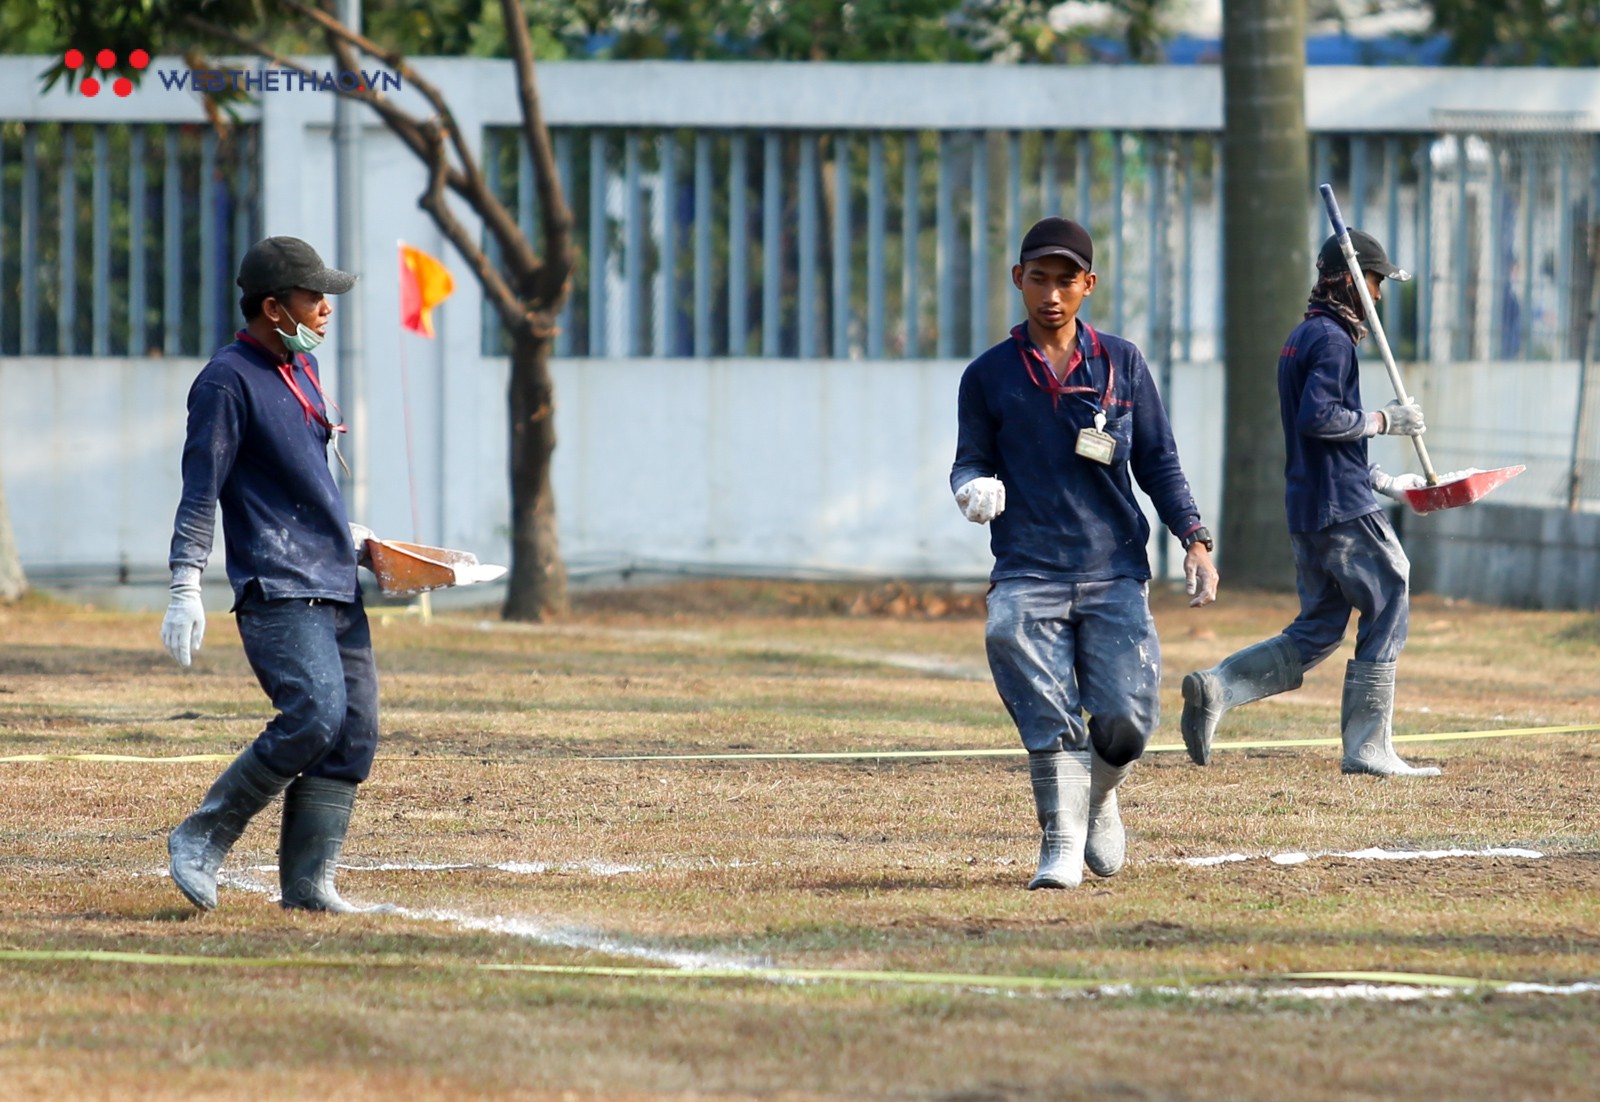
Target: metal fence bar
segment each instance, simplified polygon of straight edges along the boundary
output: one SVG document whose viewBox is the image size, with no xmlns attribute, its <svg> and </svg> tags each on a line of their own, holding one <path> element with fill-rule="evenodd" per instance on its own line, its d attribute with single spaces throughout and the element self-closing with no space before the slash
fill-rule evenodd
<svg viewBox="0 0 1600 1102">
<path fill-rule="evenodd" d="M 747 291 L 748 226 L 747 193 L 749 174 L 747 133 L 740 131 L 733 135 L 730 154 L 729 247 L 729 340 L 728 351 L 731 356 L 744 356 L 747 351 L 748 334 Z"/>
<path fill-rule="evenodd" d="M 1183 138 L 1179 154 L 1179 169 L 1183 177 L 1182 212 L 1182 266 L 1176 276 L 1181 293 L 1180 320 L 1181 329 L 1180 346 L 1181 358 L 1186 362 L 1191 360 L 1194 319 L 1194 202 L 1195 140 L 1192 136 Z"/>
<path fill-rule="evenodd" d="M 987 134 L 976 131 L 973 136 L 972 165 L 970 288 L 970 318 L 968 340 L 968 353 L 974 357 L 985 347 L 988 330 L 989 284 L 989 247 L 988 218 L 990 211 L 988 179 Z"/>
<path fill-rule="evenodd" d="M 235 277 L 240 262 L 252 243 L 252 205 L 255 175 L 253 159 L 258 147 L 253 130 L 248 133 L 248 150 L 240 158 L 233 175 L 234 208 L 232 262 L 226 275 Z M 224 298 L 225 317 L 231 317 L 232 305 L 230 301 L 236 285 L 233 278 L 226 278 L 223 282 L 228 291 Z M 241 132 L 239 148 L 244 149 L 246 145 L 246 136 Z"/>
<path fill-rule="evenodd" d="M 1328 137 L 1319 135 L 1313 139 L 1313 185 L 1332 181 L 1331 154 L 1331 142 Z M 1311 211 L 1311 229 L 1310 252 L 1313 257 L 1317 255 L 1321 242 L 1330 236 L 1330 229 L 1326 223 L 1324 212 L 1318 204 L 1307 204 Z"/>
<path fill-rule="evenodd" d="M 169 356 L 179 355 L 182 350 L 183 298 L 182 291 L 183 261 L 181 246 L 182 220 L 182 197 L 180 184 L 179 135 L 177 126 L 168 124 L 163 135 L 163 246 L 162 261 L 164 274 L 162 311 L 163 353 Z"/>
<path fill-rule="evenodd" d="M 77 233 L 76 168 L 76 136 L 72 126 L 63 126 L 61 136 L 59 171 L 58 246 L 57 354 L 69 356 L 77 354 L 75 326 L 76 314 L 76 250 Z"/>
<path fill-rule="evenodd" d="M 129 195 L 129 288 L 127 324 L 127 355 L 140 356 L 145 351 L 147 289 L 146 284 L 145 207 L 147 196 L 145 160 L 146 150 L 146 129 L 141 126 L 133 126 L 130 133 Z"/>
<path fill-rule="evenodd" d="M 1427 142 L 1420 149 L 1420 209 L 1417 221 L 1417 230 L 1420 241 L 1418 253 L 1417 322 L 1418 326 L 1417 357 L 1418 362 L 1427 362 L 1431 359 L 1432 345 L 1430 330 L 1432 320 L 1433 300 L 1431 251 L 1432 247 L 1432 206 L 1433 176 L 1431 151 Z"/>
<path fill-rule="evenodd" d="M 797 328 L 798 332 L 798 355 L 805 359 L 815 358 L 819 348 L 816 287 L 818 272 L 817 238 L 818 226 L 818 186 L 817 135 L 810 131 L 799 136 L 799 276 Z"/>
<path fill-rule="evenodd" d="M 1076 182 L 1074 203 L 1077 214 L 1075 220 L 1086 228 L 1090 225 L 1093 207 L 1092 184 L 1092 165 L 1093 159 L 1092 136 L 1088 131 L 1078 132 L 1076 143 Z"/>
<path fill-rule="evenodd" d="M 202 289 L 200 305 L 200 328 L 197 349 L 202 354 L 209 354 L 218 335 L 219 327 L 217 253 L 217 236 L 216 133 L 208 128 L 202 134 L 199 194 L 200 285 Z"/>
<path fill-rule="evenodd" d="M 949 132 L 941 131 L 938 136 L 935 215 L 937 300 L 936 317 L 936 354 L 940 359 L 953 357 L 955 353 L 953 334 L 955 313 L 954 290 L 954 224 L 952 172 L 951 168 L 953 137 Z"/>
<path fill-rule="evenodd" d="M 1212 165 L 1214 203 L 1218 216 L 1214 219 L 1216 252 L 1219 259 L 1218 279 L 1220 284 L 1225 268 L 1224 197 L 1225 178 L 1220 138 L 1214 138 Z M 1215 356 L 1220 361 L 1226 362 L 1225 309 L 1227 296 L 1218 293 L 1215 297 L 1215 315 L 1213 320 L 1215 336 Z"/>
<path fill-rule="evenodd" d="M 1467 323 L 1471 268 L 1469 261 L 1468 185 L 1469 167 L 1467 148 L 1468 133 L 1456 134 L 1457 163 L 1456 216 L 1453 271 L 1455 297 L 1451 347 L 1449 353 L 1452 357 L 1471 358 L 1471 333 Z"/>
<path fill-rule="evenodd" d="M 699 357 L 712 356 L 711 308 L 712 204 L 713 175 L 711 133 L 700 131 L 695 134 L 694 203 L 695 239 L 694 308 L 694 354 Z"/>
<path fill-rule="evenodd" d="M 1505 267 L 1504 232 L 1504 190 L 1502 152 L 1500 144 L 1493 135 L 1484 135 L 1489 147 L 1490 177 L 1488 246 L 1486 251 L 1489 295 L 1488 314 L 1488 344 L 1484 358 L 1491 360 L 1499 359 L 1503 352 L 1504 300 L 1502 289 L 1509 274 Z"/>
<path fill-rule="evenodd" d="M 867 273 L 866 307 L 867 358 L 880 360 L 885 354 L 885 249 L 886 243 L 885 136 L 881 131 L 875 131 L 869 136 L 868 155 Z"/>
<path fill-rule="evenodd" d="M 1399 179 L 1400 155 L 1398 139 L 1390 137 L 1385 139 L 1383 158 L 1384 186 L 1386 201 L 1386 218 L 1385 247 L 1399 250 Z M 1398 291 L 1384 296 L 1382 304 L 1382 318 L 1386 334 L 1390 334 L 1398 356 L 1403 304 L 1403 297 Z M 1415 260 L 1402 261 L 1401 266 L 1414 265 Z"/>
<path fill-rule="evenodd" d="M 558 175 L 564 197 L 570 206 L 573 199 L 574 168 L 573 163 L 573 136 L 569 130 L 557 130 L 553 136 L 554 150 Z M 573 321 L 573 290 L 569 289 L 564 299 L 558 320 L 558 331 L 555 342 L 555 351 L 558 356 L 571 356 L 573 349 L 572 327 Z"/>
<path fill-rule="evenodd" d="M 1056 147 L 1056 134 L 1051 131 L 1040 132 L 1039 197 L 1038 220 L 1058 213 Z"/>
<path fill-rule="evenodd" d="M 1158 145 L 1160 138 L 1154 134 L 1145 134 L 1142 139 L 1142 152 L 1146 167 L 1146 223 L 1149 228 L 1146 255 L 1147 338 L 1152 358 L 1165 363 L 1170 370 L 1170 341 L 1167 347 L 1161 347 L 1158 335 L 1164 327 L 1158 306 L 1162 288 L 1160 269 L 1164 256 L 1164 213 L 1166 178 L 1163 152 Z"/>
<path fill-rule="evenodd" d="M 850 344 L 852 250 L 851 245 L 851 171 L 849 136 L 842 131 L 833 136 L 834 166 L 833 274 L 831 321 L 833 331 L 832 354 L 837 359 L 848 359 Z"/>
<path fill-rule="evenodd" d="M 762 221 L 763 258 L 761 344 L 762 356 L 772 358 L 779 355 L 781 322 L 779 317 L 781 266 L 781 150 L 779 134 L 769 130 L 764 137 L 764 155 Z"/>
<path fill-rule="evenodd" d="M 1122 199 L 1125 192 L 1126 164 L 1123 133 L 1115 130 L 1112 134 L 1112 213 L 1111 240 L 1113 283 L 1111 331 L 1120 335 L 1124 330 L 1125 296 L 1126 279 L 1124 270 L 1124 205 Z"/>
<path fill-rule="evenodd" d="M 640 354 L 639 328 L 644 309 L 644 263 L 640 136 L 638 131 L 629 129 L 624 136 L 624 255 L 626 310 L 623 355 L 635 356 Z"/>
<path fill-rule="evenodd" d="M 1006 256 L 1019 240 L 1021 235 L 1020 223 L 1022 216 L 1022 149 L 1020 131 L 1008 131 L 1006 137 L 1006 199 L 1004 217 L 1002 256 Z"/>
<path fill-rule="evenodd" d="M 20 354 L 29 355 L 38 352 L 37 311 L 38 230 L 39 224 L 39 188 L 36 126 L 29 124 L 25 130 L 23 140 L 22 213 L 19 244 L 20 260 Z"/>
<path fill-rule="evenodd" d="M 912 131 L 904 137 L 902 216 L 902 317 L 904 332 L 904 355 L 907 359 L 920 357 L 919 304 L 920 248 L 920 136 Z"/>
<path fill-rule="evenodd" d="M 1366 139 L 1358 134 L 1350 139 L 1350 184 L 1352 225 L 1366 230 L 1367 158 L 1368 151 Z"/>
<path fill-rule="evenodd" d="M 1524 191 L 1523 202 L 1524 221 L 1523 230 L 1522 269 L 1523 279 L 1520 324 L 1522 358 L 1526 360 L 1531 357 L 1532 335 L 1532 300 L 1535 235 L 1535 212 L 1538 205 L 1540 186 L 1537 152 L 1530 148 L 1527 152 L 1523 168 Z"/>
<path fill-rule="evenodd" d="M 1556 331 L 1553 346 L 1555 359 L 1566 359 L 1571 351 L 1571 291 L 1574 285 L 1575 251 L 1572 246 L 1574 232 L 1572 202 L 1572 142 L 1564 139 L 1560 144 L 1558 156 L 1557 225 L 1556 305 Z"/>
<path fill-rule="evenodd" d="M 534 220 L 534 173 L 530 148 L 525 138 L 518 134 L 516 141 L 517 147 L 516 198 L 519 228 L 531 246 L 534 242 L 535 225 Z"/>
<path fill-rule="evenodd" d="M 588 356 L 600 356 L 608 354 L 606 342 L 606 308 L 605 295 L 608 259 L 608 218 L 606 206 L 607 177 L 605 131 L 595 128 L 589 132 L 589 175 Z"/>
<path fill-rule="evenodd" d="M 5 144 L 3 132 L 0 132 L 0 354 L 4 353 L 5 316 L 9 290 L 5 281 L 6 229 L 7 221 L 5 215 Z"/>
<path fill-rule="evenodd" d="M 653 210 L 660 251 L 660 258 L 656 279 L 657 288 L 653 347 L 656 357 L 674 357 L 679 354 L 677 335 L 678 309 L 678 259 L 677 255 L 678 217 L 677 142 L 675 132 L 669 129 L 660 133 L 658 141 L 658 182 Z M 698 206 L 695 218 L 698 233 L 700 220 Z M 701 265 L 696 261 L 696 280 Z"/>
<path fill-rule="evenodd" d="M 91 306 L 91 353 L 96 356 L 107 356 L 109 351 L 110 259 L 110 178 L 107 128 L 104 124 L 93 127 L 93 153 L 94 175 L 92 189 L 92 266 L 93 286 Z"/>
</svg>

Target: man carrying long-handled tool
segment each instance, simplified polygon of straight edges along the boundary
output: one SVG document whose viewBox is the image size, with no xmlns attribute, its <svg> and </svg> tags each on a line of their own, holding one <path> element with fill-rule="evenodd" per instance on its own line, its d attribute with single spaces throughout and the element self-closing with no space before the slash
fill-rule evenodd
<svg viewBox="0 0 1600 1102">
<path fill-rule="evenodd" d="M 202 369 L 189 394 L 182 495 L 171 550 L 171 602 L 161 630 L 165 648 L 184 667 L 200 647 L 206 625 L 199 580 L 212 548 L 214 515 L 220 503 L 237 621 L 246 656 L 279 713 L 215 781 L 196 810 L 170 833 L 169 849 L 173 882 L 198 908 L 214 909 L 220 864 L 249 821 L 283 792 L 280 862 L 283 907 L 321 911 L 356 911 L 334 889 L 335 871 L 357 790 L 371 768 L 378 737 L 378 692 L 371 637 L 357 578 L 357 564 L 371 532 L 351 523 L 328 465 L 327 450 L 343 427 L 330 421 L 311 351 L 323 341 L 333 309 L 328 296 L 348 292 L 356 277 L 326 267 L 310 245 L 293 237 L 272 237 L 252 245 L 241 262 L 238 279 L 245 328 Z"/>
<path fill-rule="evenodd" d="M 1367 439 L 1380 434 L 1419 436 L 1425 431 L 1423 412 L 1414 402 L 1396 400 L 1381 410 L 1365 410 L 1360 395 L 1356 346 L 1367 333 L 1363 299 L 1336 233 L 1323 245 L 1317 260 L 1318 276 L 1303 320 L 1286 340 L 1278 366 L 1281 417 L 1287 448 L 1286 501 L 1302 611 L 1283 633 L 1232 654 L 1216 666 L 1188 674 L 1183 681 L 1182 735 L 1191 759 L 1200 766 L 1209 763 L 1213 736 L 1223 715 L 1233 707 L 1300 687 L 1305 671 L 1325 659 L 1342 641 L 1352 609 L 1360 612 L 1355 659 L 1347 663 L 1341 711 L 1343 773 L 1432 776 L 1440 769 L 1408 765 L 1393 749 L 1391 729 L 1397 659 L 1407 637 L 1409 563 L 1374 493 L 1400 500 L 1425 484 L 1420 474 L 1390 476 L 1368 461 Z M 1372 302 L 1380 300 L 1383 279 L 1408 280 L 1411 276 L 1391 263 L 1380 243 L 1370 235 L 1353 229 L 1348 235 Z"/>
</svg>

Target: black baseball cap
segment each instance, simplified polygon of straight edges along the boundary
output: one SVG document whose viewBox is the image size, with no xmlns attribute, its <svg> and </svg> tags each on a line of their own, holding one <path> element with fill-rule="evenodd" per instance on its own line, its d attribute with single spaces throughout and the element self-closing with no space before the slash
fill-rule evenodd
<svg viewBox="0 0 1600 1102">
<path fill-rule="evenodd" d="M 237 283 L 246 295 L 269 294 L 300 288 L 327 294 L 341 294 L 351 290 L 357 278 L 349 273 L 327 267 L 314 249 L 301 239 L 285 236 L 275 236 L 264 239 L 251 246 L 241 261 Z"/>
<path fill-rule="evenodd" d="M 1035 223 L 1027 232 L 1022 241 L 1020 252 L 1021 263 L 1047 256 L 1061 255 L 1076 263 L 1085 272 L 1092 271 L 1093 242 L 1087 230 L 1076 221 L 1052 215 Z"/>
<path fill-rule="evenodd" d="M 1348 231 L 1359 265 L 1363 271 L 1370 271 L 1392 280 L 1403 282 L 1411 280 L 1412 274 L 1395 265 L 1390 261 L 1382 245 L 1371 234 L 1353 228 Z M 1337 234 L 1329 237 L 1322 247 L 1316 262 L 1318 270 L 1326 272 L 1341 272 L 1346 270 L 1346 263 Z"/>
</svg>

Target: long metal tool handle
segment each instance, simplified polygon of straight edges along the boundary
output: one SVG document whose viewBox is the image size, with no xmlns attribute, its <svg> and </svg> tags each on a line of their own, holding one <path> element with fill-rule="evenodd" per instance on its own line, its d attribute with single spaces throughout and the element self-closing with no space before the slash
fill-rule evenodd
<svg viewBox="0 0 1600 1102">
<path fill-rule="evenodd" d="M 1410 404 L 1411 400 L 1405 388 L 1354 248 L 1331 185 L 1323 183 L 1319 187 L 1327 213 L 1351 274 L 1371 330 L 1376 339 L 1387 371 L 1397 397 L 1403 404 Z M 1412 437 L 1428 486 L 1438 485 L 1438 477 L 1422 439 L 1420 435 Z"/>
</svg>

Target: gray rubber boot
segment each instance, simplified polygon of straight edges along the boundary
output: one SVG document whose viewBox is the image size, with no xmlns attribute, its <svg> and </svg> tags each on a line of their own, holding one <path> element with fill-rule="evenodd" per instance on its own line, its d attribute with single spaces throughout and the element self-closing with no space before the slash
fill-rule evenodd
<svg viewBox="0 0 1600 1102">
<path fill-rule="evenodd" d="M 1232 708 L 1269 696 L 1299 688 L 1303 681 L 1303 671 L 1296 646 L 1287 636 L 1280 635 L 1235 652 L 1215 667 L 1187 674 L 1182 681 L 1183 708 L 1180 727 L 1191 760 L 1198 765 L 1209 764 L 1213 736 L 1223 715 Z"/>
<path fill-rule="evenodd" d="M 1117 788 L 1131 771 L 1133 762 L 1116 768 L 1105 762 L 1096 751 L 1092 755 L 1087 832 L 1084 859 L 1088 869 L 1101 877 L 1112 877 L 1124 866 L 1126 855 L 1126 833 L 1120 816 Z"/>
<path fill-rule="evenodd" d="M 190 903 L 207 911 L 216 907 L 216 879 L 224 859 L 250 820 L 270 803 L 290 782 L 291 778 L 272 772 L 248 749 L 237 756 L 210 787 L 199 807 L 168 835 L 171 878 Z"/>
<path fill-rule="evenodd" d="M 335 887 L 337 864 L 344 844 L 358 786 L 355 782 L 315 777 L 300 777 L 286 791 L 279 850 L 279 869 L 283 908 L 338 913 L 394 912 L 393 906 L 366 907 L 354 905 L 341 898 Z"/>
<path fill-rule="evenodd" d="M 1392 718 L 1396 670 L 1396 663 L 1373 663 L 1350 660 L 1347 665 L 1342 697 L 1341 726 L 1343 749 L 1341 772 L 1348 774 L 1363 774 L 1417 776 L 1438 776 L 1442 771 L 1437 767 L 1417 767 L 1404 762 L 1395 751 L 1392 742 Z"/>
<path fill-rule="evenodd" d="M 1027 886 L 1028 890 L 1075 887 L 1082 883 L 1089 811 L 1090 751 L 1055 751 L 1029 752 L 1030 775 L 1042 835 L 1038 871 Z"/>
</svg>

